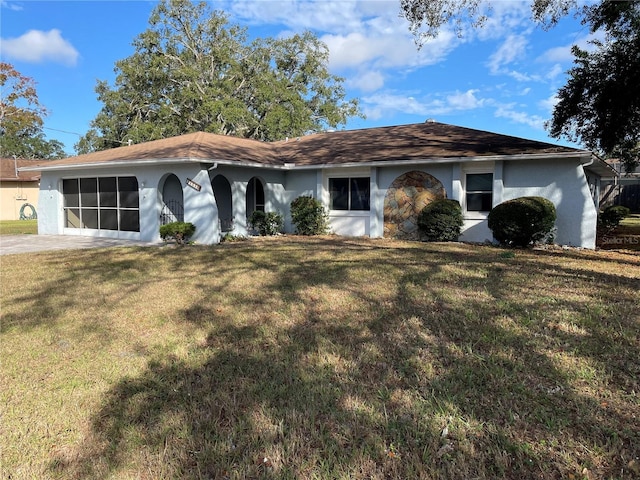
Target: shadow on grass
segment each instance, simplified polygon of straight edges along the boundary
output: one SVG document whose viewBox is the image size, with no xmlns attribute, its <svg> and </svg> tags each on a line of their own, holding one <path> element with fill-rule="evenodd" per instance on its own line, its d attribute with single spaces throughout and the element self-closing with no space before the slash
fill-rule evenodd
<svg viewBox="0 0 640 480">
<path fill-rule="evenodd" d="M 184 256 L 156 252 L 149 261 L 166 263 L 163 271 L 191 276 L 199 294 L 174 319 L 208 331 L 204 342 L 189 345 L 185 355 L 150 356 L 146 370 L 136 377 L 123 379 L 108 391 L 84 441 L 75 454 L 54 459 L 50 473 L 67 478 L 143 477 L 158 478 L 501 478 L 634 478 L 633 461 L 640 454 L 639 359 L 638 279 L 624 273 L 597 273 L 577 263 L 561 264 L 540 253 L 519 252 L 514 259 L 501 258 L 499 250 L 461 245 L 444 247 L 407 244 L 407 248 L 390 248 L 375 242 L 322 240 L 305 243 L 288 243 L 258 252 L 246 246 L 229 249 L 193 249 L 189 260 L 201 267 L 186 270 Z M 86 270 L 96 283 L 109 274 L 99 262 Z M 122 290 L 123 296 L 140 286 L 145 266 L 140 277 Z M 258 288 L 248 288 L 245 275 L 253 273 Z"/>
</svg>

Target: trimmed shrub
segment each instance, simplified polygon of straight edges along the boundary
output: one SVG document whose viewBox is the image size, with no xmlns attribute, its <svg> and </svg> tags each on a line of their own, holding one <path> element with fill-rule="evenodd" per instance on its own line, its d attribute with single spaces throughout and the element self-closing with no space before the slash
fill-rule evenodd
<svg viewBox="0 0 640 480">
<path fill-rule="evenodd" d="M 281 232 L 284 222 L 283 216 L 276 212 L 266 212 L 255 210 L 249 218 L 249 224 L 262 236 L 272 236 Z"/>
<path fill-rule="evenodd" d="M 320 201 L 310 196 L 300 196 L 291 202 L 290 208 L 292 221 L 296 228 L 296 233 L 303 235 L 319 235 L 326 234 L 328 230 L 328 214 Z"/>
<path fill-rule="evenodd" d="M 488 217 L 488 227 L 492 230 L 494 238 L 503 245 L 524 247 L 533 244 L 547 241 L 554 230 L 554 225 L 556 218 L 556 209 L 552 202 L 542 197 L 531 196 L 527 197 L 521 197 L 501 203 L 491 210 Z"/>
<path fill-rule="evenodd" d="M 171 222 L 160 227 L 160 235 L 163 241 L 174 240 L 179 245 L 183 245 L 188 242 L 190 238 L 194 233 L 196 228 L 195 225 L 189 222 Z"/>
<path fill-rule="evenodd" d="M 248 240 L 248 238 L 242 235 L 235 235 L 230 233 L 226 233 L 221 239 L 221 242 L 237 242 L 244 241 Z"/>
<path fill-rule="evenodd" d="M 418 228 L 426 241 L 442 242 L 451 241 L 457 241 L 458 237 L 460 236 L 463 224 L 463 216 L 461 206 L 457 200 L 447 199 L 440 199 L 432 202 L 423 209 L 418 216 L 417 221 Z"/>
<path fill-rule="evenodd" d="M 599 214 L 598 221 L 601 227 L 608 231 L 615 229 L 626 216 L 630 215 L 631 211 L 630 209 L 624 206 L 608 206 Z"/>
</svg>

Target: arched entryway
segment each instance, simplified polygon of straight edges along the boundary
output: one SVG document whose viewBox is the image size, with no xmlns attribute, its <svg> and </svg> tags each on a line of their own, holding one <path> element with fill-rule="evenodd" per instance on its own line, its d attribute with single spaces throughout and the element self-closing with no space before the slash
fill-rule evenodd
<svg viewBox="0 0 640 480">
<path fill-rule="evenodd" d="M 218 218 L 220 231 L 224 233 L 233 231 L 233 222 L 232 193 L 230 183 L 224 175 L 218 174 L 213 179 L 211 183 L 218 211 Z"/>
<path fill-rule="evenodd" d="M 251 215 L 255 210 L 265 211 L 265 196 L 263 182 L 257 177 L 252 177 L 248 182 L 246 194 L 246 213 L 248 219 Z"/>
<path fill-rule="evenodd" d="M 446 198 L 446 192 L 441 182 L 431 175 L 423 172 L 411 171 L 396 178 L 387 191 L 384 202 L 384 237 L 408 240 L 419 240 L 417 221 L 418 215 L 426 205 L 437 199 Z"/>
<path fill-rule="evenodd" d="M 161 225 L 177 221 L 184 222 L 184 208 L 183 191 L 181 183 L 177 176 L 174 174 L 168 174 L 161 182 L 162 186 L 159 190 L 161 193 L 161 204 L 162 206 L 160 220 Z"/>
</svg>

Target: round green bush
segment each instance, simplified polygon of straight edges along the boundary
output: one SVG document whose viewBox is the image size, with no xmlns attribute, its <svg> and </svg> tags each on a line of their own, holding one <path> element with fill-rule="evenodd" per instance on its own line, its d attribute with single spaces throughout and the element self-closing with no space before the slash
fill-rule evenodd
<svg viewBox="0 0 640 480">
<path fill-rule="evenodd" d="M 598 219 L 601 226 L 607 229 L 613 229 L 617 227 L 623 219 L 631 213 L 631 210 L 624 206 L 616 205 L 607 207 L 601 212 Z"/>
<path fill-rule="evenodd" d="M 432 202 L 423 209 L 418 216 L 417 223 L 419 229 L 423 237 L 427 241 L 445 242 L 448 241 L 457 241 L 460 235 L 463 224 L 463 216 L 461 207 L 458 201 L 450 199 L 440 199 Z"/>
<path fill-rule="evenodd" d="M 188 242 L 190 238 L 195 232 L 196 228 L 194 224 L 189 222 L 172 222 L 161 226 L 159 232 L 162 240 L 167 241 L 172 239 L 179 245 L 183 245 Z"/>
<path fill-rule="evenodd" d="M 291 202 L 290 208 L 292 221 L 296 228 L 296 233 L 303 235 L 321 235 L 327 233 L 328 229 L 328 215 L 322 203 L 310 196 L 300 196 Z"/>
<path fill-rule="evenodd" d="M 256 209 L 251 215 L 249 219 L 249 224 L 262 236 L 272 236 L 278 234 L 282 229 L 284 222 L 282 215 L 276 212 L 264 212 Z"/>
<path fill-rule="evenodd" d="M 542 197 L 534 196 L 526 196 L 503 202 L 492 209 L 488 217 L 488 227 L 492 230 L 494 238 L 503 245 L 524 247 L 535 243 L 539 243 L 548 239 L 554 228 L 556 217 L 556 209 L 552 202 Z"/>
</svg>

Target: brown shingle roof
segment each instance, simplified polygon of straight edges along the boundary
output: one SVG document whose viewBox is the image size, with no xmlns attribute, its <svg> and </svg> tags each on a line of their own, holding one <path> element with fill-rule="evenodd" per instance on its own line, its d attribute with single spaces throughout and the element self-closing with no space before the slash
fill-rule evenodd
<svg viewBox="0 0 640 480">
<path fill-rule="evenodd" d="M 207 161 L 220 161 L 224 160 L 262 164 L 276 163 L 270 145 L 259 141 L 203 132 L 197 132 L 179 136 L 110 149 L 48 162 L 46 166 L 76 165 L 83 164 L 90 165 L 137 160 L 154 160 L 189 159 Z"/>
<path fill-rule="evenodd" d="M 46 162 L 46 166 L 83 165 L 95 165 L 120 161 L 186 159 L 216 162 L 224 161 L 276 166 L 292 163 L 298 166 L 304 166 L 413 160 L 429 160 L 509 155 L 579 153 L 577 149 L 483 131 L 434 122 L 315 134 L 289 140 L 269 143 L 246 139 L 201 132 L 111 149 L 56 161 Z"/>
<path fill-rule="evenodd" d="M 280 142 L 276 144 L 280 149 L 280 158 L 284 161 L 304 165 L 395 161 L 419 159 L 439 159 L 511 155 L 570 153 L 579 150 L 526 139 L 434 122 L 427 123 L 336 132 L 306 136 L 294 141 Z"/>
<path fill-rule="evenodd" d="M 18 168 L 25 167 L 32 167 L 43 163 L 43 160 L 21 159 L 14 160 L 13 158 L 0 158 L 0 181 L 40 181 L 41 176 L 39 171 L 33 171 L 23 172 L 19 171 L 16 177 L 16 163 Z"/>
</svg>

